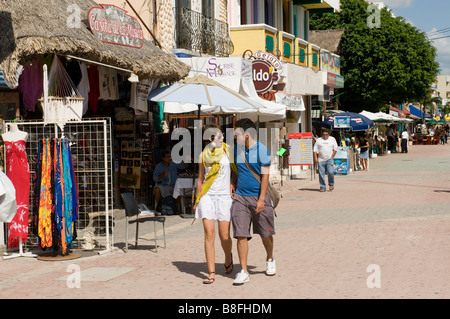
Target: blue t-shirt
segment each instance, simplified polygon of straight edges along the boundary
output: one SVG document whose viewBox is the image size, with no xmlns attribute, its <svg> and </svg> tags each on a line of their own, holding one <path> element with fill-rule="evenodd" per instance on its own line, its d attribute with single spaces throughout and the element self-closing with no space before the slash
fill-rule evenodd
<svg viewBox="0 0 450 319">
<path fill-rule="evenodd" d="M 165 186 L 167 185 L 174 186 L 177 178 L 178 172 L 179 169 L 183 169 L 187 167 L 189 165 L 182 163 L 184 162 L 177 164 L 172 161 L 171 161 L 169 166 L 166 167 L 162 162 L 156 165 L 153 175 L 153 178 L 156 183 Z M 158 176 L 168 170 L 169 174 L 169 175 L 164 177 L 160 180 L 159 181 Z"/>
<path fill-rule="evenodd" d="M 255 178 L 252 173 L 247 167 L 244 160 L 242 158 L 240 152 L 238 148 L 242 146 L 235 144 L 235 150 L 236 164 L 238 169 L 237 180 L 236 193 L 243 196 L 259 196 L 260 192 L 260 184 Z M 258 141 L 257 143 L 248 149 L 244 147 L 244 153 L 248 163 L 253 169 L 256 172 L 261 176 L 261 167 L 271 164 L 270 157 L 270 153 L 266 146 Z"/>
</svg>

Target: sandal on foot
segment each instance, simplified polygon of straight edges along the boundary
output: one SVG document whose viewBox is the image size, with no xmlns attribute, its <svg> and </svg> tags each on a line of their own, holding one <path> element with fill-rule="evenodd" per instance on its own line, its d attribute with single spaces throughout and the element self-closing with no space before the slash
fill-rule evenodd
<svg viewBox="0 0 450 319">
<path fill-rule="evenodd" d="M 210 284 L 214 283 L 215 279 L 215 277 L 211 278 L 212 277 L 209 277 L 211 274 L 215 274 L 215 272 L 210 272 L 209 274 L 208 278 L 203 281 L 203 284 Z"/>
<path fill-rule="evenodd" d="M 334 186 L 330 186 L 329 189 L 330 191 L 334 190 Z"/>
<path fill-rule="evenodd" d="M 320 192 L 325 192 L 325 189 L 320 189 Z"/>
<path fill-rule="evenodd" d="M 228 266 L 225 264 L 224 263 L 225 273 L 228 274 L 232 273 L 234 267 L 233 266 L 233 258 L 231 253 L 231 262 Z"/>
</svg>

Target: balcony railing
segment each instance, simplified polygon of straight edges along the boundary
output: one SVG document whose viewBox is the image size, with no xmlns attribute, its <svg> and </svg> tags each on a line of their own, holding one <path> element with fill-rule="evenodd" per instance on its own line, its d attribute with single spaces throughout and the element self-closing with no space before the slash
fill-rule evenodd
<svg viewBox="0 0 450 319">
<path fill-rule="evenodd" d="M 234 48 L 231 40 L 229 34 L 228 24 L 213 18 L 209 18 L 198 12 L 182 7 L 174 8 L 175 12 L 176 22 L 175 35 L 177 48 L 189 50 L 195 52 L 217 56 L 228 56 L 232 54 Z"/>
</svg>

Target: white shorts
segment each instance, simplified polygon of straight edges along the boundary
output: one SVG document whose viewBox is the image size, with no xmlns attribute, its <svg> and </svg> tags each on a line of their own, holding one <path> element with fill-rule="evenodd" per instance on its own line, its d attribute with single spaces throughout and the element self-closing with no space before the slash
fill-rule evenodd
<svg viewBox="0 0 450 319">
<path fill-rule="evenodd" d="M 230 194 L 218 195 L 209 195 L 207 192 L 200 200 L 196 208 L 195 214 L 195 218 L 216 220 L 223 221 L 231 221 L 231 207 L 233 201 Z"/>
</svg>

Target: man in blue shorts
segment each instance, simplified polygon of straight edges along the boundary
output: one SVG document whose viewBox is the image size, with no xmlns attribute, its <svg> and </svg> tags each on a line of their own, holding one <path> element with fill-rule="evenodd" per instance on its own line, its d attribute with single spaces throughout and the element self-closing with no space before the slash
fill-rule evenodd
<svg viewBox="0 0 450 319">
<path fill-rule="evenodd" d="M 274 248 L 273 235 L 275 234 L 274 221 L 274 212 L 272 202 L 267 192 L 269 182 L 270 160 L 270 153 L 266 146 L 261 143 L 257 139 L 255 123 L 248 119 L 240 119 L 235 124 L 235 132 L 236 140 L 235 151 L 236 163 L 238 170 L 236 185 L 236 191 L 233 197 L 232 216 L 232 222 L 234 234 L 234 238 L 237 238 L 237 248 L 242 269 L 236 276 L 233 285 L 241 285 L 249 281 L 250 279 L 247 267 L 248 249 L 248 242 L 252 237 L 250 230 L 251 225 L 253 225 L 253 233 L 261 236 L 264 247 L 266 251 L 266 274 L 270 276 L 276 273 L 275 259 L 273 257 L 273 246 Z M 255 178 L 250 168 L 260 176 L 261 183 Z M 244 161 L 243 156 L 246 159 L 250 169 Z"/>
</svg>

